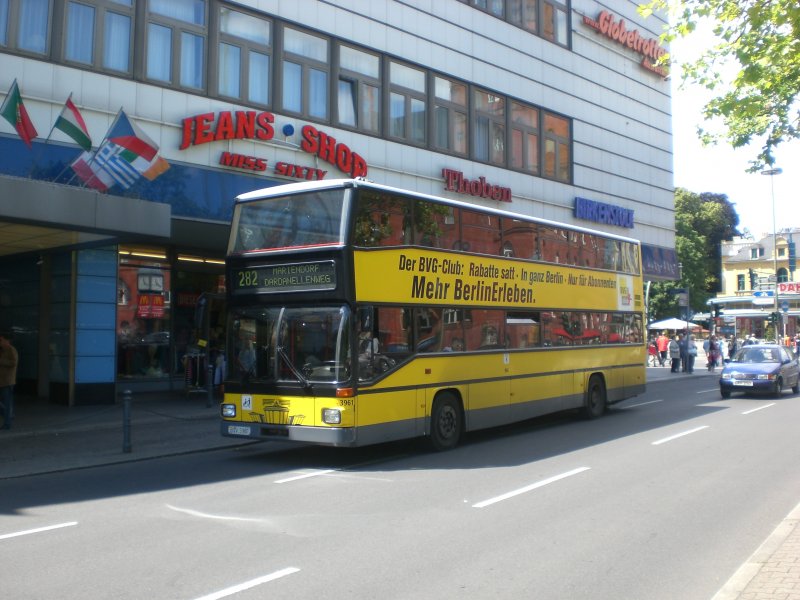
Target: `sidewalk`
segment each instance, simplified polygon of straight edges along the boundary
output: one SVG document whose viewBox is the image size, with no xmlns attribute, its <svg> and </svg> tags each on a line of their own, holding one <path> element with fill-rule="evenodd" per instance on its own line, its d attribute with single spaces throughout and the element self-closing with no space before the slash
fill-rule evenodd
<svg viewBox="0 0 800 600">
<path fill-rule="evenodd" d="M 123 403 L 109 405 L 66 407 L 31 398 L 18 398 L 13 430 L 0 430 L 0 480 L 23 478 L 27 476 L 232 447 L 256 443 L 249 440 L 237 440 L 221 436 L 217 400 L 208 408 L 206 395 L 162 392 L 132 395 L 130 418 L 130 452 L 124 452 Z M 741 567 L 711 600 L 800 600 L 800 503 Z M 646 367 L 647 384 L 668 385 L 670 380 L 701 377 L 709 384 L 718 376 L 720 368 L 714 373 L 707 371 L 705 357 L 699 356 L 693 373 L 671 373 L 669 367 Z"/>
<path fill-rule="evenodd" d="M 116 404 L 68 407 L 29 397 L 17 397 L 13 429 L 0 431 L 0 480 L 39 474 L 133 461 L 241 445 L 254 442 L 222 437 L 217 400 L 208 408 L 207 395 L 161 392 L 135 394 L 131 396 L 130 424 L 128 442 L 130 451 L 125 452 L 124 409 L 121 396 Z"/>
</svg>

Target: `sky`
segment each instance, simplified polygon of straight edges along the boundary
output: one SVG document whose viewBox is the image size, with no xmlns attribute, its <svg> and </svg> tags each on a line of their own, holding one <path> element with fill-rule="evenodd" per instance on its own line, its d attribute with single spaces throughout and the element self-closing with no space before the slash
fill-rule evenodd
<svg viewBox="0 0 800 600">
<path fill-rule="evenodd" d="M 699 125 L 709 125 L 703 121 L 702 106 L 709 93 L 700 87 L 680 89 L 681 77 L 675 72 L 671 78 L 672 91 L 674 168 L 674 185 L 696 193 L 707 192 L 726 195 L 740 217 L 739 231 L 747 228 L 755 236 L 773 231 L 773 186 L 774 184 L 775 229 L 800 226 L 800 141 L 785 142 L 777 148 L 775 166 L 784 170 L 780 175 L 769 176 L 747 173 L 750 160 L 755 159 L 761 145 L 735 150 L 722 142 L 716 146 L 703 146 L 695 133 Z M 710 37 L 701 33 L 684 40 L 671 43 L 671 54 L 680 62 L 682 57 L 691 58 L 698 47 L 711 42 Z"/>
</svg>

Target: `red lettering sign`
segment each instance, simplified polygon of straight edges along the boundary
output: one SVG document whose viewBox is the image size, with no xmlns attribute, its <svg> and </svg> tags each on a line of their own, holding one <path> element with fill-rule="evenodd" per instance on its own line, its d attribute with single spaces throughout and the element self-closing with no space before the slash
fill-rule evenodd
<svg viewBox="0 0 800 600">
<path fill-rule="evenodd" d="M 256 171 L 265 171 L 267 167 L 267 161 L 256 157 L 232 153 L 226 151 L 222 153 L 219 163 L 220 165 Z"/>
<path fill-rule="evenodd" d="M 796 294 L 800 293 L 800 283 L 796 282 L 783 282 L 778 284 L 778 292 L 779 296 L 786 294 Z"/>
<path fill-rule="evenodd" d="M 504 202 L 511 202 L 512 192 L 510 188 L 489 184 L 482 176 L 475 180 L 471 180 L 464 178 L 463 173 L 458 171 L 446 168 L 442 170 L 442 175 L 445 181 L 445 189 L 456 193 L 491 199 Z"/>
<path fill-rule="evenodd" d="M 368 168 L 365 159 L 358 154 L 351 151 L 349 147 L 342 143 L 337 143 L 336 139 L 310 125 L 306 125 L 302 129 L 303 140 L 300 145 L 303 151 L 316 155 L 321 159 L 333 165 L 353 178 L 366 176 Z"/>
<path fill-rule="evenodd" d="M 269 140 L 274 137 L 274 129 L 271 125 L 274 121 L 274 114 L 267 112 L 245 111 L 223 111 L 218 113 L 215 125 L 215 113 L 206 113 L 183 119 L 182 124 L 182 141 L 180 147 L 181 151 L 192 145 L 198 145 L 214 141 L 237 139 L 250 139 Z"/>
<path fill-rule="evenodd" d="M 615 19 L 613 15 L 607 11 L 601 11 L 596 20 L 586 16 L 582 17 L 584 24 L 612 40 L 635 51 L 643 56 L 641 65 L 645 68 L 664 77 L 668 75 L 668 70 L 654 63 L 664 55 L 666 51 L 655 38 L 644 38 L 640 32 L 634 29 L 628 30 L 625 21 L 621 18 Z"/>
</svg>

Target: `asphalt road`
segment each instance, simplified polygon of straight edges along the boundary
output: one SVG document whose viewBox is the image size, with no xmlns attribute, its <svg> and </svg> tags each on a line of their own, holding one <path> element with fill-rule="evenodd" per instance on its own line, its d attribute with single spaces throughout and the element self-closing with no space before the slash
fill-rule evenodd
<svg viewBox="0 0 800 600">
<path fill-rule="evenodd" d="M 455 451 L 435 454 L 412 442 L 349 450 L 265 444 L 0 482 L 0 595 L 5 598 L 116 599 L 396 598 L 699 599 L 709 600 L 800 500 L 799 396 L 721 400 L 713 378 L 701 377 L 651 384 L 646 395 L 625 402 L 597 421 L 584 421 L 565 414 L 472 435 Z"/>
</svg>

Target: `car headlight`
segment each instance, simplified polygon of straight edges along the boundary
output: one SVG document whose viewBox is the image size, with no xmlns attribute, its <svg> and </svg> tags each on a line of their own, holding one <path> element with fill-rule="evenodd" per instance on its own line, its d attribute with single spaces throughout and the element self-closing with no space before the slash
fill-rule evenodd
<svg viewBox="0 0 800 600">
<path fill-rule="evenodd" d="M 236 404 L 221 404 L 221 416 L 225 418 L 231 418 L 236 416 Z"/>
<path fill-rule="evenodd" d="M 327 424 L 341 424 L 341 411 L 337 409 L 331 408 L 323 408 L 322 411 L 322 421 Z"/>
<path fill-rule="evenodd" d="M 728 380 L 732 379 L 732 375 L 729 373 L 723 373 L 721 377 L 724 380 Z"/>
</svg>

